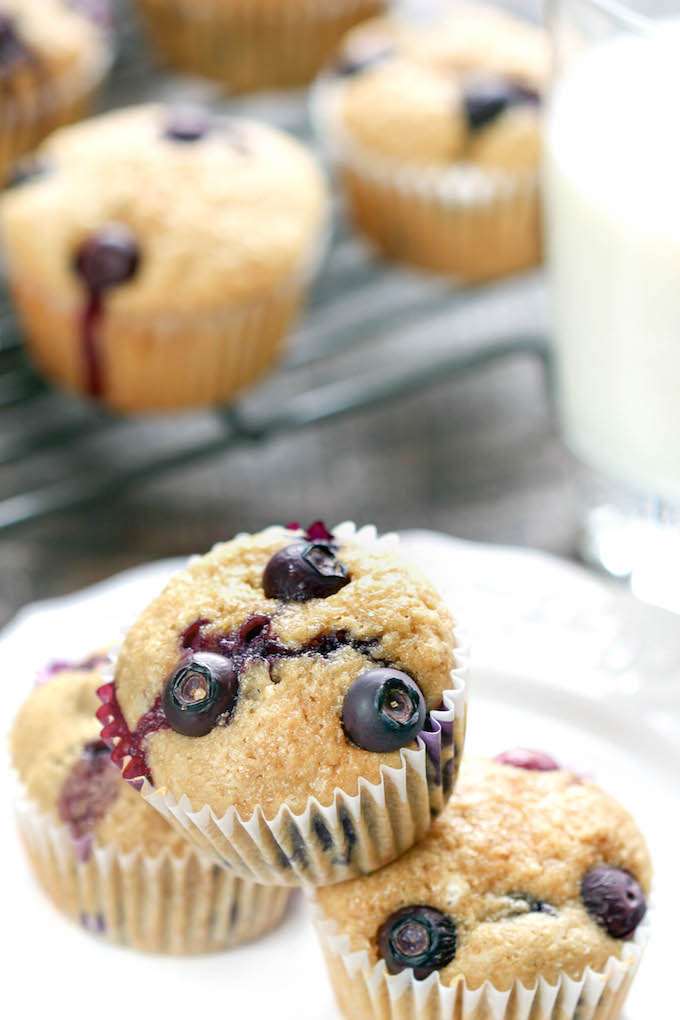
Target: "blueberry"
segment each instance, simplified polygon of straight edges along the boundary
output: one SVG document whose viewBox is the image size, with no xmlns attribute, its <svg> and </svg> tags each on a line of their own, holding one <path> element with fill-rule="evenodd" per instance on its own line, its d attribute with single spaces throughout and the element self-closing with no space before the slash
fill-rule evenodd
<svg viewBox="0 0 680 1020">
<path fill-rule="evenodd" d="M 633 933 L 646 913 L 646 900 L 639 883 L 626 871 L 616 868 L 604 866 L 599 866 L 592 869 L 584 876 L 581 886 L 581 897 L 587 911 L 595 921 L 603 927 L 612 938 L 625 938 Z"/>
<path fill-rule="evenodd" d="M 29 52 L 17 33 L 13 19 L 8 14 L 0 14 L 0 64 L 7 67 L 30 60 Z"/>
<path fill-rule="evenodd" d="M 265 595 L 269 598 L 299 601 L 305 601 L 315 598 L 325 598 L 336 593 L 349 582 L 348 571 L 335 555 L 328 545 L 320 542 L 298 542 L 285 547 L 275 554 L 269 561 L 263 573 L 263 583 Z"/>
<path fill-rule="evenodd" d="M 348 738 L 359 747 L 372 752 L 387 752 L 397 750 L 411 743 L 424 726 L 426 715 L 425 703 L 419 687 L 406 673 L 390 668 L 376 668 L 361 675 L 354 682 L 345 696 L 342 715 L 343 727 Z"/>
<path fill-rule="evenodd" d="M 185 657 L 170 675 L 165 684 L 162 697 L 162 705 L 167 721 L 175 731 L 189 737 L 200 737 L 209 733 L 222 717 L 228 716 L 233 712 L 238 692 L 238 679 L 232 658 L 212 653 L 200 653 Z"/>
<path fill-rule="evenodd" d="M 199 107 L 187 106 L 175 108 L 170 114 L 165 126 L 164 135 L 167 139 L 182 143 L 191 143 L 199 141 L 211 130 L 212 120 L 208 112 Z"/>
<path fill-rule="evenodd" d="M 403 907 L 391 914 L 378 930 L 377 941 L 379 954 L 385 962 L 389 973 L 395 974 L 413 967 L 415 979 L 422 980 L 433 972 L 446 966 L 455 956 L 457 941 L 455 924 L 451 918 L 435 908 L 419 905 Z"/>
<path fill-rule="evenodd" d="M 464 88 L 463 101 L 466 118 L 470 129 L 475 130 L 482 128 L 494 120 L 509 107 L 523 103 L 539 103 L 539 95 L 526 87 L 497 76 L 485 76 L 470 79 Z"/>
<path fill-rule="evenodd" d="M 517 747 L 497 754 L 493 760 L 497 763 L 533 771 L 555 771 L 560 770 L 560 766 L 547 752 L 525 748 Z"/>
<path fill-rule="evenodd" d="M 377 40 L 372 40 L 361 46 L 357 45 L 352 49 L 340 55 L 331 68 L 332 73 L 339 77 L 353 77 L 371 68 L 392 56 L 395 52 L 392 47 Z"/>
<path fill-rule="evenodd" d="M 76 254 L 74 262 L 74 270 L 92 292 L 99 293 L 115 285 L 125 282 L 133 277 L 137 271 L 140 259 L 139 247 L 132 232 L 128 227 L 118 224 L 110 224 L 83 243 Z"/>
</svg>

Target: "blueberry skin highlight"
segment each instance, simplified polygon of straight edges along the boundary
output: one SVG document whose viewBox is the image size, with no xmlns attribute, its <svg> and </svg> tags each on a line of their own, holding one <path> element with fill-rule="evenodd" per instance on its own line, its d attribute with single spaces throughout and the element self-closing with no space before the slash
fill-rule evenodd
<svg viewBox="0 0 680 1020">
<path fill-rule="evenodd" d="M 263 575 L 264 592 L 267 598 L 289 601 L 306 601 L 316 598 L 326 598 L 336 593 L 350 582 L 347 569 L 338 559 L 328 544 L 317 542 L 297 542 L 283 548 L 273 555 L 266 566 Z"/>
<path fill-rule="evenodd" d="M 346 736 L 355 744 L 365 750 L 382 753 L 398 750 L 412 742 L 425 725 L 426 709 L 422 693 L 410 676 L 399 670 L 388 668 L 377 668 L 360 675 L 347 692 L 343 703 L 342 722 Z"/>
<path fill-rule="evenodd" d="M 627 872 L 614 867 L 600 866 L 592 869 L 584 876 L 581 886 L 581 898 L 588 913 L 612 938 L 623 939 L 632 935 L 646 913 L 646 902 L 644 894 L 637 880 Z"/>
<path fill-rule="evenodd" d="M 394 911 L 378 929 L 377 944 L 379 954 L 384 961 L 390 974 L 395 974 L 412 967 L 416 979 L 421 981 L 434 971 L 441 969 L 453 960 L 457 946 L 456 925 L 450 917 L 435 908 L 422 905 L 411 905 Z"/>
<path fill-rule="evenodd" d="M 162 696 L 162 707 L 167 721 L 173 730 L 187 737 L 201 737 L 212 731 L 220 719 L 233 713 L 238 694 L 238 679 L 233 659 L 213 653 L 198 653 L 184 658 L 167 679 Z"/>
</svg>

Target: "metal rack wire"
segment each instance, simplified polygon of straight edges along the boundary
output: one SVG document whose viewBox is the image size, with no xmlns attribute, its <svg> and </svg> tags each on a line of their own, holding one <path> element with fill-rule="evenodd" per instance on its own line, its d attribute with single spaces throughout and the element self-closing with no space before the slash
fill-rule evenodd
<svg viewBox="0 0 680 1020">
<path fill-rule="evenodd" d="M 0 284 L 0 534 L 38 519 L 110 498 L 126 487 L 250 442 L 261 442 L 281 432 L 298 429 L 358 411 L 478 369 L 491 362 L 524 355 L 548 361 L 541 273 L 463 290 L 376 260 L 351 233 L 340 208 L 336 210 L 333 243 L 285 361 L 275 375 L 231 406 L 205 413 L 142 419 L 120 419 L 54 391 L 35 374 L 23 356 L 20 334 L 5 290 Z M 222 108 L 224 103 L 207 86 L 159 73 L 152 65 L 130 19 L 123 22 L 119 58 L 105 101 L 110 106 L 152 96 L 191 94 Z M 229 108 L 264 117 L 310 141 L 304 98 L 272 96 L 237 100 Z"/>
</svg>

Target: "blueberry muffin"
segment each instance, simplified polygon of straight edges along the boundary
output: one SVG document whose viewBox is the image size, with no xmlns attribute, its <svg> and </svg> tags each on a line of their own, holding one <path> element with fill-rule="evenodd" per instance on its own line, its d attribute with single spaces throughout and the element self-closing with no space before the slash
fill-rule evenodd
<svg viewBox="0 0 680 1020">
<path fill-rule="evenodd" d="M 235 91 L 296 86 L 308 83 L 325 63 L 346 31 L 362 20 L 378 14 L 385 9 L 387 0 L 139 0 L 139 8 L 150 35 L 161 53 L 169 63 L 179 68 L 215 79 Z"/>
<path fill-rule="evenodd" d="M 0 224 L 7 255 L 10 284 L 31 354 L 40 369 L 59 384 L 122 411 L 148 411 L 221 403 L 269 370 L 298 311 L 326 229 L 326 188 L 313 157 L 297 141 L 261 123 L 237 119 L 216 119 L 203 110 L 142 106 L 119 111 L 58 132 L 38 151 L 43 172 L 7 194 L 0 208 Z"/>
<path fill-rule="evenodd" d="M 83 115 L 107 70 L 111 59 L 111 45 L 106 26 L 96 19 L 87 1 L 50 0 L 0 0 L 0 109 L 2 113 L 0 131 L 0 179 L 4 183 L 15 161 L 33 149 L 45 136 L 58 127 Z M 109 3 L 99 3 L 99 13 L 106 12 Z"/>
<path fill-rule="evenodd" d="M 374 530 L 342 525 L 331 534 L 319 523 L 310 530 L 276 527 L 221 544 L 175 577 L 132 626 L 117 657 L 114 679 L 102 687 L 102 737 L 114 743 L 113 760 L 123 765 L 125 778 L 144 781 L 144 794 L 202 847 L 211 847 L 236 873 L 268 883 L 323 884 L 372 870 L 397 856 L 424 834 L 451 791 L 464 738 L 464 664 L 449 611 L 425 577 L 396 553 L 389 537 L 378 539 Z"/>
<path fill-rule="evenodd" d="M 540 257 L 538 183 L 541 97 L 548 78 L 548 43 L 540 30 L 491 7 L 456 5 L 436 23 L 414 25 L 397 17 L 377 19 L 351 32 L 316 90 L 315 108 L 318 126 L 337 164 L 355 223 L 383 255 L 471 281 L 497 276 L 536 264 Z"/>
<path fill-rule="evenodd" d="M 315 893 L 316 917 L 332 981 L 344 1015 L 352 1020 L 399 1016 L 400 1020 L 479 1020 L 482 1016 L 502 1020 L 613 1020 L 618 1016 L 636 969 L 645 939 L 644 919 L 652 868 L 644 838 L 625 809 L 591 782 L 526 753 L 524 767 L 465 757 L 454 796 L 425 839 L 398 861 L 372 875 Z"/>
<path fill-rule="evenodd" d="M 143 950 L 170 953 L 194 953 L 217 950 L 252 939 L 275 926 L 283 915 L 288 897 L 285 890 L 264 888 L 235 878 L 189 844 L 123 780 L 106 745 L 101 741 L 95 712 L 99 703 L 96 692 L 101 683 L 100 667 L 87 661 L 79 665 L 54 667 L 44 673 L 20 711 L 10 736 L 12 758 L 22 788 L 17 818 L 23 841 L 37 879 L 51 901 L 60 911 L 85 929 L 111 941 Z"/>
</svg>

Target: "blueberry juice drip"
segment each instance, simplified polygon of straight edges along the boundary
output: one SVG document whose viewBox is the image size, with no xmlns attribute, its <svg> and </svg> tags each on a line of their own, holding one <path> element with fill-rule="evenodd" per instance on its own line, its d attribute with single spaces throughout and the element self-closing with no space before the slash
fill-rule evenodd
<svg viewBox="0 0 680 1020">
<path fill-rule="evenodd" d="M 81 755 L 68 774 L 60 792 L 57 806 L 60 819 L 67 824 L 81 859 L 86 861 L 90 852 L 96 826 L 103 818 L 117 797 L 119 788 L 119 773 L 112 763 L 111 753 L 103 741 L 93 741 L 84 747 Z"/>
<path fill-rule="evenodd" d="M 204 633 L 208 621 L 200 619 L 191 624 L 182 634 L 181 647 L 185 650 L 216 653 L 232 658 L 239 673 L 248 662 L 257 660 L 266 662 L 270 667 L 280 660 L 301 657 L 308 654 L 320 655 L 325 658 L 343 648 L 352 647 L 377 663 L 372 654 L 380 638 L 366 639 L 352 639 L 346 631 L 324 632 L 314 636 L 305 644 L 297 648 L 290 648 L 281 644 L 271 632 L 272 619 L 263 615 L 252 615 L 238 630 L 225 635 Z"/>
<path fill-rule="evenodd" d="M 153 733 L 170 728 L 161 705 L 162 695 L 158 696 L 150 710 L 141 717 L 134 732 L 129 729 L 119 705 L 115 691 L 114 683 L 109 683 L 102 686 L 97 692 L 102 703 L 96 714 L 100 722 L 104 724 L 101 735 L 111 748 L 111 759 L 123 772 L 123 778 L 132 782 L 144 779 L 152 780 L 145 747 L 146 739 Z"/>
<path fill-rule="evenodd" d="M 111 224 L 104 227 L 84 242 L 75 254 L 73 268 L 85 289 L 85 299 L 80 316 L 79 328 L 86 390 L 95 399 L 104 393 L 105 381 L 101 350 L 101 327 L 105 309 L 105 296 L 111 289 L 132 279 L 138 270 L 140 253 L 134 234 L 127 226 L 120 224 Z"/>
<path fill-rule="evenodd" d="M 100 397 L 103 391 L 103 375 L 98 340 L 98 331 L 102 316 L 104 305 L 101 292 L 90 290 L 81 313 L 80 328 L 83 361 L 85 368 L 86 387 L 89 395 L 93 397 Z"/>
</svg>

